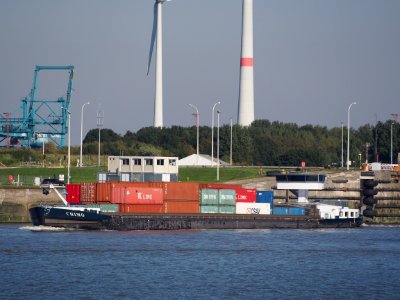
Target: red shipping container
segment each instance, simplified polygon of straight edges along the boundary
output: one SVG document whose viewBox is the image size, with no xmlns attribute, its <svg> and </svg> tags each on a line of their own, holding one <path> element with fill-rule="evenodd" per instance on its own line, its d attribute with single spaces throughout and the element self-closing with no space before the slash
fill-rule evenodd
<svg viewBox="0 0 400 300">
<path fill-rule="evenodd" d="M 81 183 L 80 186 L 80 202 L 83 203 L 95 203 L 96 197 L 96 183 Z"/>
<path fill-rule="evenodd" d="M 125 189 L 125 191 L 124 202 L 121 203 L 130 204 L 163 204 L 163 190 L 159 188 L 137 188 L 129 187 Z"/>
<path fill-rule="evenodd" d="M 172 200 L 165 200 L 164 198 L 164 203 L 163 212 L 166 213 L 189 213 L 187 214 L 195 213 L 199 213 L 199 201 L 195 201 L 191 200 L 192 201 Z"/>
<path fill-rule="evenodd" d="M 162 184 L 164 192 L 164 199 L 173 200 L 199 200 L 199 188 L 200 184 L 198 183 L 184 182 L 163 182 Z"/>
<path fill-rule="evenodd" d="M 236 202 L 240 202 L 255 203 L 256 201 L 256 189 L 236 189 Z"/>
<path fill-rule="evenodd" d="M 66 197 L 66 201 L 71 204 L 79 204 L 80 202 L 80 184 L 67 184 L 66 186 L 66 190 L 67 194 Z"/>
<path fill-rule="evenodd" d="M 148 205 L 148 204 L 143 205 L 139 204 L 121 204 L 119 207 L 121 213 L 162 213 L 163 211 L 163 205 L 161 204 Z"/>
</svg>

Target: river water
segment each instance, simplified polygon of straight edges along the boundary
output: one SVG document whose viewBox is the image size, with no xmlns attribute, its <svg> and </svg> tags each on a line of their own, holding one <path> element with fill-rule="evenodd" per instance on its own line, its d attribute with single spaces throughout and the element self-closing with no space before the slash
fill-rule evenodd
<svg viewBox="0 0 400 300">
<path fill-rule="evenodd" d="M 304 230 L 223 230 L 130 232 L 61 230 L 52 228 L 36 228 L 25 225 L 0 225 L 0 299 L 302 299 L 400 299 L 400 227 L 365 227 L 354 229 Z"/>
</svg>

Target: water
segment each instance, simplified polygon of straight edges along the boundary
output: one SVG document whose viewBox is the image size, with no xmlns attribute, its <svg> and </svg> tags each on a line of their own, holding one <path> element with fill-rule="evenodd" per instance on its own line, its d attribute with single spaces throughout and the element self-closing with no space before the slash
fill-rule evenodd
<svg viewBox="0 0 400 300">
<path fill-rule="evenodd" d="M 400 227 L 365 227 L 357 229 L 307 230 L 216 230 L 169 232 L 153 232 L 77 231 L 42 228 L 36 231 L 26 225 L 0 225 L 0 299 L 300 299 L 400 299 Z"/>
</svg>

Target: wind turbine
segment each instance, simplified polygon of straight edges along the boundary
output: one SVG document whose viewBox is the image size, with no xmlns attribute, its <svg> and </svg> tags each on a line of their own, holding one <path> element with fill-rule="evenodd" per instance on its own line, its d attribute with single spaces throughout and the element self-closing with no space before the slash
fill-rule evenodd
<svg viewBox="0 0 400 300">
<path fill-rule="evenodd" d="M 163 86 L 162 63 L 162 6 L 164 2 L 167 2 L 171 0 L 155 0 L 154 7 L 153 26 L 151 39 L 149 56 L 147 70 L 147 75 L 149 75 L 150 68 L 154 44 L 156 41 L 156 85 L 155 94 L 154 117 L 154 127 L 163 127 Z"/>
<path fill-rule="evenodd" d="M 242 42 L 240 68 L 240 89 L 239 94 L 238 117 L 238 124 L 242 126 L 250 126 L 254 119 L 254 73 L 253 44 L 253 0 L 243 0 L 242 11 Z"/>
</svg>

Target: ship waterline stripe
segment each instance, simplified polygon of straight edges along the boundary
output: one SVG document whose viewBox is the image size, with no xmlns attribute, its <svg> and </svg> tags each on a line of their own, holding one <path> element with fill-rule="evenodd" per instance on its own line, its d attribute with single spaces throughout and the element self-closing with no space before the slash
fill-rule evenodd
<svg viewBox="0 0 400 300">
<path fill-rule="evenodd" d="M 240 65 L 242 67 L 253 67 L 254 65 L 254 58 L 241 58 Z"/>
</svg>

